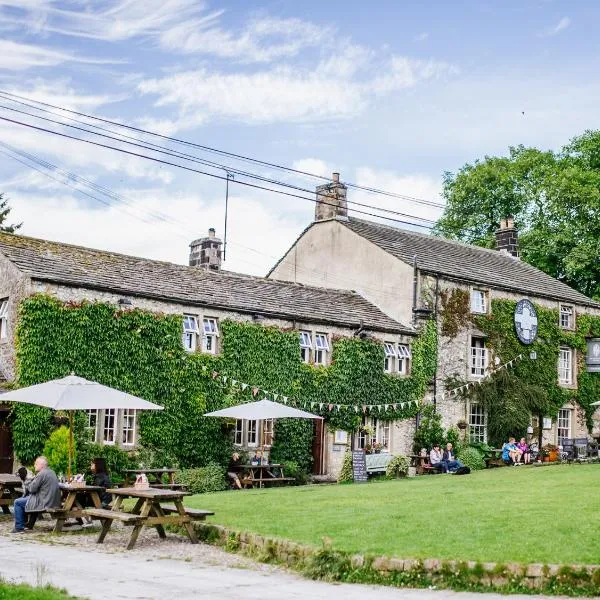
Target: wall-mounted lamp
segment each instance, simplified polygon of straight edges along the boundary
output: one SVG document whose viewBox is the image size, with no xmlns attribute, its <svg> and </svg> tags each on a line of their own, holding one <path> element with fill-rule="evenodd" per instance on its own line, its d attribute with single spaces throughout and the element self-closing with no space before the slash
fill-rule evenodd
<svg viewBox="0 0 600 600">
<path fill-rule="evenodd" d="M 531 360 L 535 360 L 537 359 L 537 355 L 536 351 L 531 351 L 529 355 L 529 357 Z"/>
</svg>

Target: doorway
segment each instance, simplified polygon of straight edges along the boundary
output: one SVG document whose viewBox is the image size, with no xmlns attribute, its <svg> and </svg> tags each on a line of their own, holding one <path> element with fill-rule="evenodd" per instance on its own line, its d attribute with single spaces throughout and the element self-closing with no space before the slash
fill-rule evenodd
<svg viewBox="0 0 600 600">
<path fill-rule="evenodd" d="M 7 409 L 0 409 L 0 473 L 11 473 L 13 466 L 13 442 L 11 424 L 10 426 L 9 417 L 10 411 Z"/>
<path fill-rule="evenodd" d="M 312 449 L 313 463 L 312 475 L 323 475 L 325 472 L 325 459 L 324 455 L 325 443 L 325 427 L 323 419 L 315 419 L 313 429 L 313 445 Z"/>
</svg>

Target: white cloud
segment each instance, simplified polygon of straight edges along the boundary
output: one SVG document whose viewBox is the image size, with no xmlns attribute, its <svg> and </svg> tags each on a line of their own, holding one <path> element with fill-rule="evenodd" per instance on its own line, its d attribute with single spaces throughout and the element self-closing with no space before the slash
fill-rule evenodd
<svg viewBox="0 0 600 600">
<path fill-rule="evenodd" d="M 550 37 L 558 34 L 566 29 L 570 26 L 571 22 L 569 17 L 563 17 L 556 25 L 545 30 L 542 35 L 545 37 Z"/>
<path fill-rule="evenodd" d="M 297 160 L 292 163 L 292 168 L 309 173 L 326 177 L 331 177 L 333 170 L 326 162 L 320 159 L 312 158 L 306 158 Z"/>
</svg>

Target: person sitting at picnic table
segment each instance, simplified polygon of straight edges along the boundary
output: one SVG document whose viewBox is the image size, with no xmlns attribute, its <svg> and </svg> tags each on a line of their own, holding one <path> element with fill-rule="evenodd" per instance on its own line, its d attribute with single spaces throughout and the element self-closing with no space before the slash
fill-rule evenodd
<svg viewBox="0 0 600 600">
<path fill-rule="evenodd" d="M 511 465 L 516 466 L 520 464 L 521 453 L 516 444 L 514 437 L 510 437 L 508 442 L 503 445 L 502 450 L 502 459 L 507 465 Z"/>
<path fill-rule="evenodd" d="M 40 456 L 35 460 L 34 468 L 37 474 L 27 486 L 27 491 L 28 495 L 14 500 L 14 507 L 15 525 L 12 533 L 23 533 L 26 529 L 32 529 L 26 521 L 27 513 L 38 513 L 50 508 L 56 508 L 61 506 L 61 494 L 58 480 L 55 473 L 48 466 L 48 462 L 45 456 Z"/>
<path fill-rule="evenodd" d="M 239 489 L 242 489 L 242 484 L 240 480 L 239 475 L 243 470 L 243 466 L 239 452 L 234 452 L 230 461 L 227 472 L 228 477 L 232 480 L 234 486 Z"/>
<path fill-rule="evenodd" d="M 457 459 L 453 449 L 452 443 L 448 442 L 445 449 L 443 453 L 442 461 L 443 465 L 448 473 L 456 472 L 459 468 L 463 467 L 463 463 Z"/>
<path fill-rule="evenodd" d="M 105 490 L 113 487 L 112 486 L 111 480 L 106 467 L 106 463 L 104 458 L 94 458 L 90 465 L 90 470 L 93 476 L 92 483 L 93 486 L 102 487 L 105 491 L 101 494 L 100 500 L 103 508 L 108 508 L 112 500 L 112 495 Z"/>
<path fill-rule="evenodd" d="M 431 449 L 429 457 L 431 466 L 438 471 L 443 473 L 447 470 L 443 461 L 443 455 L 439 444 L 434 444 L 433 448 Z"/>
<path fill-rule="evenodd" d="M 531 464 L 531 452 L 528 444 L 527 443 L 525 438 L 521 438 L 519 443 L 517 443 L 517 447 L 521 454 L 522 464 Z"/>
<path fill-rule="evenodd" d="M 251 459 L 251 465 L 259 465 L 262 463 L 262 459 L 259 450 L 256 450 L 254 455 Z"/>
</svg>

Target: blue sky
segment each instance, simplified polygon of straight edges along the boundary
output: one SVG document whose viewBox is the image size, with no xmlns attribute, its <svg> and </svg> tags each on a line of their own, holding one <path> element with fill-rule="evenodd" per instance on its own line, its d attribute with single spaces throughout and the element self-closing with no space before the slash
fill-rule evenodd
<svg viewBox="0 0 600 600">
<path fill-rule="evenodd" d="M 120 121 L 206 145 L 322 174 L 338 169 L 345 180 L 439 202 L 442 173 L 483 155 L 504 153 L 509 145 L 524 144 L 554 149 L 585 129 L 599 127 L 597 70 L 599 58 L 597 35 L 600 5 L 592 1 L 422 2 L 378 2 L 340 1 L 202 2 L 195 0 L 70 0 L 0 0 L 0 89 Z M 187 261 L 187 243 L 213 226 L 222 232 L 224 184 L 201 176 L 0 122 L 0 140 L 113 190 L 131 204 L 97 202 L 0 154 L 0 190 L 8 195 L 26 234 L 179 262 Z M 232 186 L 227 269 L 264 274 L 312 218 L 312 203 Z M 351 199 L 430 218 L 438 216 L 438 209 L 350 190 Z M 243 164 L 234 165 L 279 178 L 283 174 Z M 316 181 L 289 177 L 288 182 L 312 188 Z M 1 108 L 0 116 L 16 116 Z"/>
</svg>

